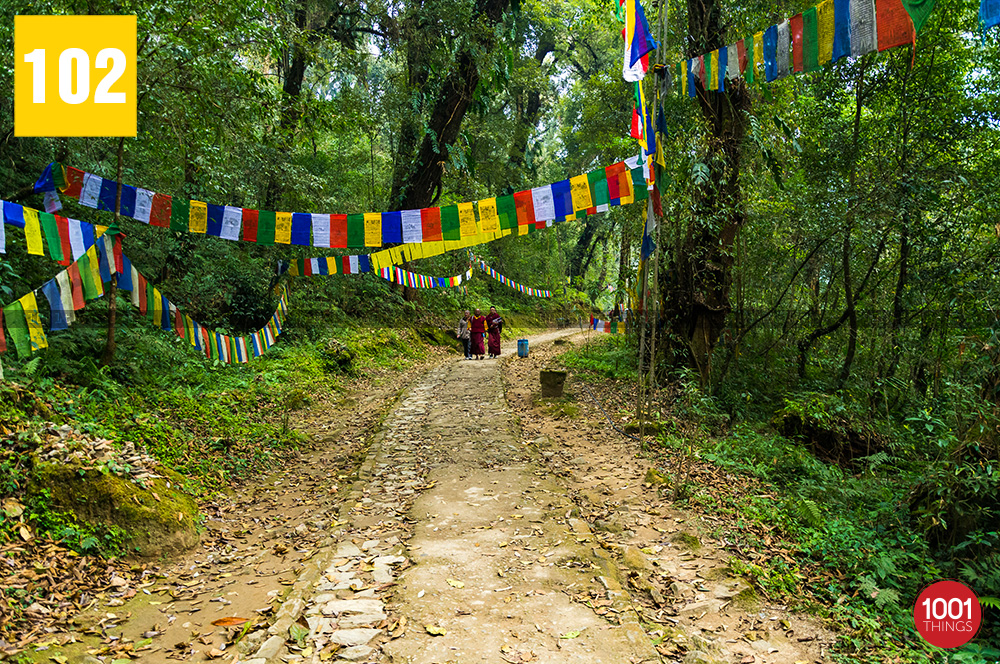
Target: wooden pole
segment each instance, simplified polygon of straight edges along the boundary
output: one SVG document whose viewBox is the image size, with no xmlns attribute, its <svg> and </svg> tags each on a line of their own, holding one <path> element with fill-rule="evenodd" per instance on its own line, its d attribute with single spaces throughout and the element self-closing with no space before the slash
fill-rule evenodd
<svg viewBox="0 0 1000 664">
<path fill-rule="evenodd" d="M 116 349 L 116 339 L 117 289 L 118 281 L 117 268 L 113 265 L 115 256 L 111 255 L 109 259 L 111 280 L 107 295 L 109 303 L 106 345 L 100 361 L 100 366 L 109 366 L 114 360 Z M 117 229 L 117 224 L 120 218 L 120 213 L 122 193 L 124 137 L 120 137 L 117 152 L 117 166 L 116 177 L 117 181 L 115 209 L 113 215 L 113 224 Z M 138 287 L 133 283 L 133 288 Z"/>
</svg>

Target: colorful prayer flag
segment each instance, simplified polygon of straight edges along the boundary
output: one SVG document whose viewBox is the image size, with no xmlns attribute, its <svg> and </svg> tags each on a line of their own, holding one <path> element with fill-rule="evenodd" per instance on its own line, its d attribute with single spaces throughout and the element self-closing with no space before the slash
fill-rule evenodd
<svg viewBox="0 0 1000 664">
<path fill-rule="evenodd" d="M 874 0 L 849 0 L 849 5 L 851 29 L 851 53 L 852 57 L 858 57 L 877 50 L 877 38 L 875 8 Z M 996 1 L 1000 7 L 1000 0 Z"/>
<path fill-rule="evenodd" d="M 876 24 L 878 44 L 878 50 L 882 51 L 899 46 L 915 43 L 915 34 L 913 22 L 900 0 L 876 0 Z"/>
<path fill-rule="evenodd" d="M 277 244 L 291 244 L 292 220 L 292 213 L 288 212 L 275 212 L 274 241 Z"/>
<path fill-rule="evenodd" d="M 819 50 L 819 65 L 823 66 L 832 60 L 835 23 L 834 6 L 834 0 L 824 0 L 816 6 Z"/>
</svg>

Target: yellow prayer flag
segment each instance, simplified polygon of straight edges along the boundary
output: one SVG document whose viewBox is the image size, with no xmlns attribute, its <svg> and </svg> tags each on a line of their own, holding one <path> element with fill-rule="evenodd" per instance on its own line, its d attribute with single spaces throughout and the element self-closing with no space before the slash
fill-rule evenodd
<svg viewBox="0 0 1000 664">
<path fill-rule="evenodd" d="M 184 322 L 187 333 L 187 339 L 193 346 L 194 342 L 195 334 L 193 323 L 193 319 L 185 313 L 184 316 Z"/>
<path fill-rule="evenodd" d="M 290 244 L 292 221 L 292 213 L 288 212 L 275 212 L 275 243 Z"/>
<path fill-rule="evenodd" d="M 39 216 L 37 211 L 31 208 L 23 207 L 23 215 L 25 223 L 25 235 L 27 243 L 27 250 L 29 254 L 36 255 L 44 255 Z"/>
<path fill-rule="evenodd" d="M 520 236 L 527 235 L 529 231 L 528 229 L 529 225 L 527 224 L 518 224 L 518 235 Z"/>
<path fill-rule="evenodd" d="M 206 233 L 207 227 L 207 203 L 198 201 L 191 200 L 189 211 L 189 232 L 194 233 Z"/>
<path fill-rule="evenodd" d="M 460 236 L 463 238 L 477 233 L 476 219 L 473 204 L 470 202 L 458 204 L 458 209 L 460 228 Z"/>
<path fill-rule="evenodd" d="M 825 0 L 816 6 L 817 17 L 818 47 L 818 61 L 821 66 L 831 61 L 832 57 L 835 25 L 834 0 Z"/>
<path fill-rule="evenodd" d="M 718 68 L 719 64 L 718 59 L 718 49 L 709 54 L 711 72 L 708 77 L 708 86 L 709 90 L 718 90 Z"/>
<path fill-rule="evenodd" d="M 109 227 L 101 225 L 95 225 L 95 237 L 102 237 Z"/>
<path fill-rule="evenodd" d="M 328 273 L 330 275 L 336 274 L 339 272 L 338 267 L 338 260 L 334 257 L 328 257 L 323 260 L 326 260 Z"/>
<path fill-rule="evenodd" d="M 382 228 L 382 220 L 381 213 L 366 213 L 363 215 L 364 225 L 364 236 L 365 246 L 372 247 L 377 246 L 381 246 Z"/>
<path fill-rule="evenodd" d="M 89 259 L 89 265 L 95 287 L 99 295 L 103 295 L 103 282 L 100 271 L 98 249 L 97 251 L 96 245 L 91 247 L 85 252 Z"/>
<path fill-rule="evenodd" d="M 161 325 L 163 316 L 162 299 L 162 295 L 155 287 L 153 290 L 153 307 L 154 316 L 153 318 L 154 322 L 157 326 Z"/>
<path fill-rule="evenodd" d="M 478 201 L 479 211 L 479 215 L 481 222 L 481 229 L 483 233 L 495 233 L 499 228 L 499 218 L 497 212 L 495 197 Z"/>
<path fill-rule="evenodd" d="M 33 291 L 28 293 L 23 297 L 19 301 L 22 307 L 28 329 L 31 347 L 32 352 L 47 347 L 47 340 L 41 320 L 37 302 Z M 28 208 L 24 208 L 26 213 Z M 27 213 L 25 217 L 27 221 Z"/>
<path fill-rule="evenodd" d="M 754 40 L 753 63 L 755 78 L 763 69 L 763 31 L 754 34 Z"/>
<path fill-rule="evenodd" d="M 570 178 L 571 194 L 573 204 L 574 212 L 585 210 L 593 206 L 587 175 L 585 174 Z"/>
</svg>

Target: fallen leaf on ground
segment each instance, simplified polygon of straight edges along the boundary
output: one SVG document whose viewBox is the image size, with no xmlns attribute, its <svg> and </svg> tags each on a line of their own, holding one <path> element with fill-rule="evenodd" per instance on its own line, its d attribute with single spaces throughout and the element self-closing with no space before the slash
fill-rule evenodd
<svg viewBox="0 0 1000 664">
<path fill-rule="evenodd" d="M 214 620 L 211 624 L 215 626 L 228 627 L 240 626 L 251 620 L 247 618 L 233 617 L 227 617 Z"/>
<path fill-rule="evenodd" d="M 561 639 L 574 639 L 581 635 L 581 631 L 574 630 L 560 636 Z"/>
<path fill-rule="evenodd" d="M 425 625 L 425 629 L 427 633 L 436 636 L 442 636 L 446 634 L 446 630 L 444 628 L 434 625 Z"/>
<path fill-rule="evenodd" d="M 457 588 L 464 588 L 465 584 L 463 582 L 453 579 L 447 579 L 447 583 L 451 586 Z"/>
</svg>

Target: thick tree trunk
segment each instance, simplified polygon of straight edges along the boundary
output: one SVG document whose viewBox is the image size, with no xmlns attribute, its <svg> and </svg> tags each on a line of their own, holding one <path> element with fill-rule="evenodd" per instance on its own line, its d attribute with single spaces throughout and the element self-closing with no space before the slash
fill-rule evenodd
<svg viewBox="0 0 1000 664">
<path fill-rule="evenodd" d="M 707 153 L 700 158 L 710 168 L 708 180 L 693 192 L 694 212 L 685 236 L 673 250 L 668 269 L 662 271 L 661 291 L 665 299 L 665 315 L 674 334 L 683 340 L 683 346 L 670 349 L 673 355 L 697 371 L 704 387 L 710 382 L 712 355 L 724 328 L 730 305 L 734 243 L 745 220 L 740 187 L 741 151 L 750 101 L 743 81 L 729 83 L 725 92 L 707 91 L 696 81 L 698 99 L 702 114 L 708 125 Z M 693 57 L 725 45 L 725 34 L 716 0 L 688 0 L 689 37 L 688 50 Z"/>
<path fill-rule="evenodd" d="M 520 167 L 524 165 L 529 141 L 536 129 L 540 115 L 542 95 L 542 91 L 537 85 L 517 100 L 518 122 L 514 130 L 514 136 L 509 153 L 509 162 L 516 167 Z M 555 49 L 555 41 L 553 36 L 547 29 L 540 37 L 534 56 L 536 63 L 541 67 L 546 56 Z"/>
<path fill-rule="evenodd" d="M 468 44 L 460 50 L 434 104 L 426 123 L 427 129 L 419 143 L 415 156 L 410 164 L 397 160 L 396 168 L 401 170 L 394 177 L 394 188 L 391 199 L 398 209 L 415 209 L 429 206 L 439 196 L 450 148 L 456 140 L 466 113 L 473 100 L 474 94 L 480 80 L 479 61 L 494 49 L 493 30 L 500 21 L 509 4 L 509 0 L 481 0 L 476 4 L 484 24 L 477 27 L 477 44 Z M 400 157 L 405 160 L 405 155 L 400 151 Z M 401 143 L 400 150 L 406 147 Z"/>
</svg>

